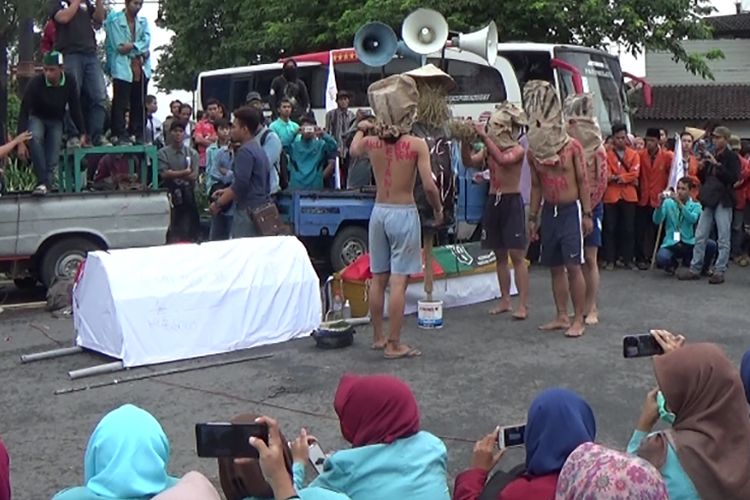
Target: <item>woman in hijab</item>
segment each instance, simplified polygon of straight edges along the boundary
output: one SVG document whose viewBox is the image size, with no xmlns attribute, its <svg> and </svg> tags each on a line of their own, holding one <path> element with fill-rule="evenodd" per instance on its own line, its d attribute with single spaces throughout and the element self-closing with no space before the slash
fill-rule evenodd
<svg viewBox="0 0 750 500">
<path fill-rule="evenodd" d="M 170 456 L 170 447 L 167 437 L 158 421 L 149 412 L 127 403 L 105 415 L 94 430 L 89 440 L 84 458 L 84 485 L 62 491 L 55 496 L 52 500 L 149 499 L 175 485 L 178 480 L 168 475 L 167 466 Z"/>
<path fill-rule="evenodd" d="M 379 499 L 450 500 L 447 482 L 447 450 L 442 441 L 428 432 L 420 431 L 420 419 L 417 403 L 408 385 L 399 379 L 388 375 L 360 376 L 345 374 L 341 379 L 335 396 L 334 407 L 339 418 L 342 436 L 353 445 L 351 449 L 336 452 L 326 460 L 323 471 L 310 485 L 344 493 L 354 500 L 371 500 L 375 491 Z"/>
<path fill-rule="evenodd" d="M 0 440 L 0 500 L 11 500 L 10 471 L 10 461 L 8 452 L 2 440 Z"/>
<path fill-rule="evenodd" d="M 560 473 L 554 500 L 669 500 L 667 490 L 659 471 L 645 460 L 589 442 L 583 444 L 571 453 Z"/>
<path fill-rule="evenodd" d="M 746 398 L 750 405 L 750 349 L 743 356 L 741 362 L 740 373 L 743 384 Z"/>
<path fill-rule="evenodd" d="M 582 443 L 594 441 L 596 434 L 596 425 L 592 409 L 579 395 L 567 389 L 551 388 L 542 392 L 534 399 L 528 411 L 525 435 L 526 462 L 521 473 L 515 477 L 511 472 L 509 479 L 503 472 L 499 477 L 505 484 L 497 484 L 495 478 L 486 486 L 497 492 L 497 500 L 550 500 L 554 498 L 558 475 L 570 453 Z M 472 461 L 472 468 L 461 473 L 456 480 L 454 500 L 476 500 L 483 491 L 488 474 L 502 456 L 504 449 L 492 456 L 496 448 L 498 430 L 477 443 Z"/>
<path fill-rule="evenodd" d="M 646 459 L 661 471 L 671 499 L 734 500 L 750 498 L 750 424 L 746 399 L 740 375 L 721 349 L 714 344 L 698 343 L 668 350 L 666 354 L 653 357 L 654 370 L 659 390 L 649 391 L 638 424 L 628 446 L 628 451 Z M 663 432 L 650 433 L 659 418 L 671 424 L 671 428 Z"/>
</svg>

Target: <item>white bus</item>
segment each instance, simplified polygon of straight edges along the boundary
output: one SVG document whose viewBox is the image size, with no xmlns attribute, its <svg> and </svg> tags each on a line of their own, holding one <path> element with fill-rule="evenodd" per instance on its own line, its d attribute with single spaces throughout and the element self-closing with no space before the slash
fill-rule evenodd
<svg viewBox="0 0 750 500">
<path fill-rule="evenodd" d="M 630 125 L 625 79 L 618 58 L 604 51 L 572 45 L 511 42 L 499 44 L 497 61 L 491 66 L 477 55 L 451 47 L 446 47 L 443 68 L 456 80 L 457 88 L 449 97 L 454 117 L 477 118 L 484 112 L 493 110 L 495 105 L 506 100 L 520 104 L 523 85 L 529 80 L 540 79 L 554 83 L 563 99 L 571 93 L 591 92 L 595 100 L 595 107 L 602 130 L 607 136 L 613 123 L 620 122 Z M 282 62 L 206 71 L 199 75 L 196 88 L 198 110 L 210 98 L 217 98 L 232 110 L 244 103 L 248 91 L 257 91 L 267 100 L 272 79 L 281 73 Z M 333 50 L 334 66 L 338 88 L 352 93 L 351 108 L 367 107 L 367 87 L 384 76 L 405 72 L 419 66 L 417 61 L 397 57 L 382 68 L 368 67 L 359 61 L 353 48 Z M 298 63 L 299 75 L 308 87 L 312 109 L 319 124 L 323 124 L 325 112 L 325 92 L 328 73 L 329 51 L 291 56 Z M 428 57 L 428 61 L 440 67 L 440 53 Z"/>
</svg>

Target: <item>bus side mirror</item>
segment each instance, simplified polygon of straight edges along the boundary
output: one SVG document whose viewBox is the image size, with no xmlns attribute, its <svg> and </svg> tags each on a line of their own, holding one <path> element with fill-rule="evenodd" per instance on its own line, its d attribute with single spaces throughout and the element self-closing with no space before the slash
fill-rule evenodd
<svg viewBox="0 0 750 500">
<path fill-rule="evenodd" d="M 573 86 L 575 91 L 576 95 L 580 95 L 584 92 L 583 83 L 582 77 L 580 71 L 574 66 L 567 62 L 557 58 L 553 58 L 551 61 L 552 68 L 567 72 L 571 74 Z"/>
<path fill-rule="evenodd" d="M 632 73 L 623 72 L 623 76 L 629 78 L 637 84 L 641 85 L 644 99 L 644 103 L 647 108 L 653 107 L 653 100 L 652 87 L 645 78 L 636 76 L 631 74 Z"/>
</svg>

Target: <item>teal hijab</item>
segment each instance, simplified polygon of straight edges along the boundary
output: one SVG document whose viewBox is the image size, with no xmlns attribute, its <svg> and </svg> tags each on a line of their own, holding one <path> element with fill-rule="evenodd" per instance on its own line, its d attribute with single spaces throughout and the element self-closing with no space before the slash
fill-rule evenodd
<svg viewBox="0 0 750 500">
<path fill-rule="evenodd" d="M 149 412 L 130 404 L 126 404 L 110 412 L 99 422 L 89 440 L 84 458 L 84 486 L 63 491 L 54 497 L 55 500 L 124 499 L 150 498 L 175 485 L 178 480 L 166 474 L 170 455 L 170 447 L 167 437 L 158 421 Z"/>
</svg>

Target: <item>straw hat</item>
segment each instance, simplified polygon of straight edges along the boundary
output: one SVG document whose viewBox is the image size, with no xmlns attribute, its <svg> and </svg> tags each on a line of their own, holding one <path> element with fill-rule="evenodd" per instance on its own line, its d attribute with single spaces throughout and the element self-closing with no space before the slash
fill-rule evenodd
<svg viewBox="0 0 750 500">
<path fill-rule="evenodd" d="M 685 127 L 685 132 L 689 133 L 692 137 L 694 141 L 696 141 L 702 138 L 705 134 L 705 130 L 691 127 Z"/>
<path fill-rule="evenodd" d="M 436 83 L 445 89 L 448 93 L 456 89 L 457 85 L 454 79 L 448 74 L 444 72 L 432 64 L 428 64 L 419 68 L 403 73 L 404 75 L 409 76 L 417 80 L 424 80 Z"/>
</svg>

